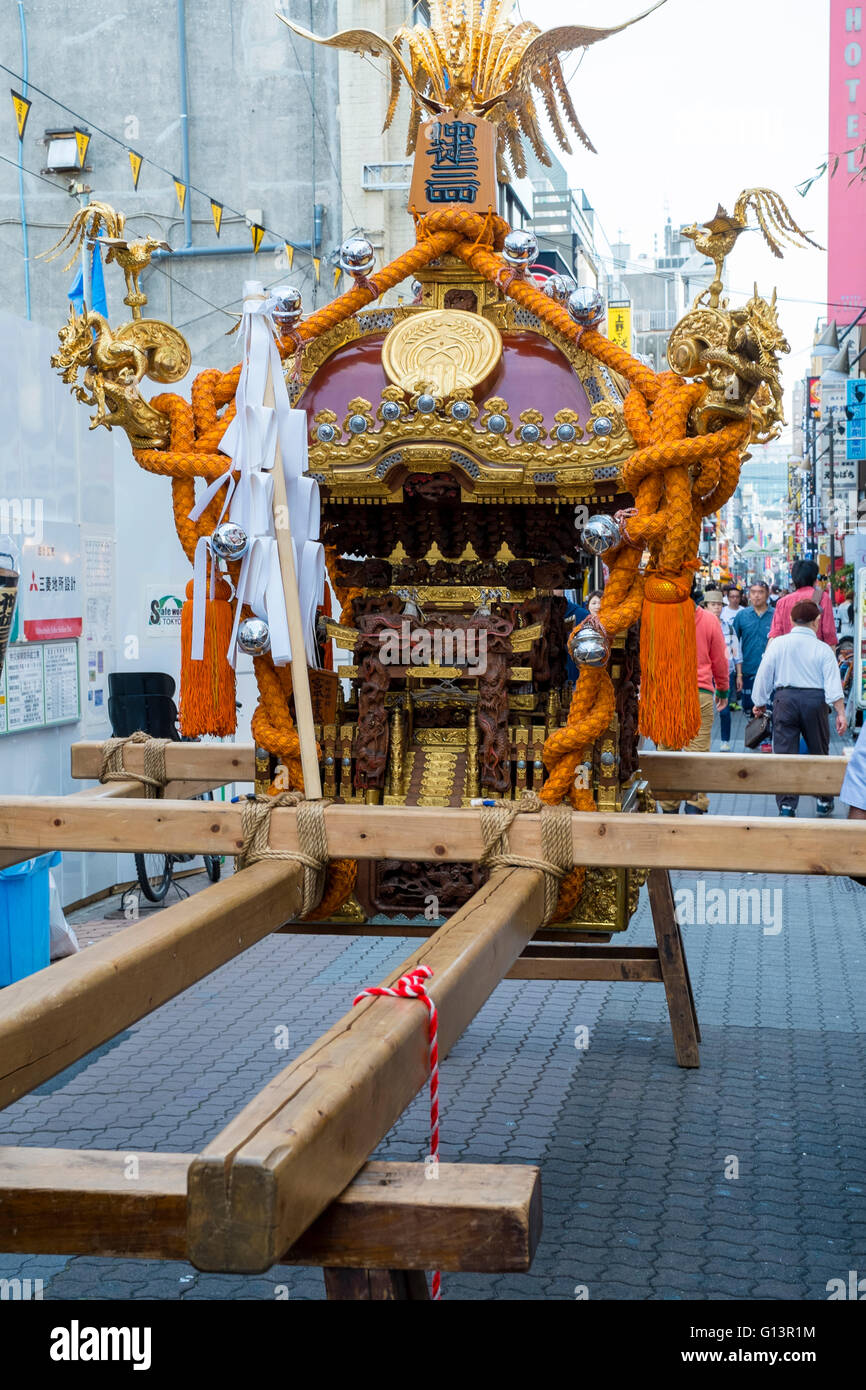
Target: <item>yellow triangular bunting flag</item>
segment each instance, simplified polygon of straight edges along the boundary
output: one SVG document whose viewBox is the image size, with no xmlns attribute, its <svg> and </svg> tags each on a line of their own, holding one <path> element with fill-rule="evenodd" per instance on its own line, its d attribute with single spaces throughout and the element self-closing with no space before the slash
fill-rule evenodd
<svg viewBox="0 0 866 1390">
<path fill-rule="evenodd" d="M 135 151 L 129 150 L 128 155 L 133 177 L 134 189 L 137 191 L 141 168 L 143 163 L 143 157 Z"/>
<path fill-rule="evenodd" d="M 289 243 L 285 243 L 285 250 L 287 259 L 288 269 L 291 270 L 293 266 L 294 249 L 293 245 Z"/>
<path fill-rule="evenodd" d="M 334 271 L 334 289 L 336 290 L 339 284 L 340 279 L 342 275 L 342 271 L 340 267 L 336 267 Z"/>
<path fill-rule="evenodd" d="M 264 235 L 264 228 L 258 224 L 252 222 L 251 227 L 251 235 L 254 254 L 258 252 Z"/>
<path fill-rule="evenodd" d="M 90 134 L 75 127 L 75 137 L 79 163 L 79 167 L 83 168 L 85 164 L 88 149 L 91 138 Z"/>
<path fill-rule="evenodd" d="M 174 184 L 177 198 L 181 212 L 184 211 L 187 192 L 187 186 L 180 180 L 175 177 Z"/>
<path fill-rule="evenodd" d="M 221 224 L 223 213 L 223 205 L 215 200 L 211 199 L 210 204 L 213 221 L 217 237 L 220 237 Z"/>
<path fill-rule="evenodd" d="M 25 129 L 32 102 L 21 95 L 10 89 L 16 118 L 19 139 L 23 139 Z"/>
<path fill-rule="evenodd" d="M 321 262 L 320 258 L 313 257 L 312 261 L 314 269 L 315 277 L 317 284 L 320 280 L 320 270 Z"/>
</svg>

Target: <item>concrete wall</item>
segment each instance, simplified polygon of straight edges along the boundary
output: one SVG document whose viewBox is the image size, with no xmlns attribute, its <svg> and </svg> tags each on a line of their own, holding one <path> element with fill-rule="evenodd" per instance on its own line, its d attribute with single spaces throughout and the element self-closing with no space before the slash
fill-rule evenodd
<svg viewBox="0 0 866 1390">
<path fill-rule="evenodd" d="M 342 214 L 346 235 L 355 227 L 365 232 L 376 250 L 378 266 L 389 263 L 415 243 L 414 228 L 407 208 L 408 188 L 387 188 L 380 191 L 365 190 L 362 176 L 365 163 L 406 161 L 406 143 L 410 104 L 404 86 L 391 128 L 383 133 L 389 93 L 388 64 L 382 58 L 373 65 L 353 53 L 341 53 L 339 59 L 341 166 L 344 196 Z M 404 0 L 338 0 L 338 29 L 367 28 L 391 38 L 408 18 L 411 7 Z M 405 281 L 383 296 L 382 303 L 412 302 L 411 281 Z M 316 30 L 325 34 L 323 6 L 316 5 Z"/>
<path fill-rule="evenodd" d="M 275 0 L 186 0 L 189 89 L 190 183 L 241 212 L 261 208 L 264 225 L 295 241 L 311 241 L 314 201 L 324 204 L 323 258 L 340 242 L 342 233 L 336 55 L 293 36 L 274 16 Z M 184 243 L 184 226 L 170 177 L 145 164 L 135 193 L 126 150 L 95 131 L 94 122 L 172 172 L 182 172 L 177 0 L 62 0 L 24 0 L 31 82 L 84 117 L 92 135 L 84 178 L 96 198 L 126 212 L 132 235 L 154 234 L 176 247 Z M 194 360 L 206 366 L 230 367 L 237 358 L 236 340 L 224 336 L 233 321 L 212 306 L 237 307 L 243 281 L 254 276 L 270 283 L 290 281 L 302 287 L 307 309 L 332 297 L 333 279 L 324 265 L 320 288 L 315 287 L 309 253 L 297 253 L 291 273 L 274 255 L 250 255 L 181 259 L 150 270 L 142 280 L 150 301 L 145 313 L 177 324 L 189 340 Z M 66 291 L 74 272 L 63 272 L 64 259 L 47 264 L 35 258 L 56 240 L 77 206 L 67 191 L 70 175 L 47 176 L 47 182 L 24 175 L 26 214 L 30 229 L 32 318 L 55 326 L 66 316 Z M 24 315 L 25 297 L 17 170 L 0 160 L 0 303 L 9 312 Z M 32 106 L 23 144 L 24 166 L 38 172 L 46 165 L 45 130 L 75 125 L 69 114 L 31 89 Z M 284 11 L 308 28 L 331 33 L 336 26 L 337 0 L 282 0 Z M 23 72 L 17 4 L 0 6 L 0 50 L 8 67 Z M 217 247 L 208 201 L 192 193 L 193 244 Z M 126 319 L 122 273 L 114 265 L 106 268 L 111 321 Z M 11 110 L 0 124 L 0 154 L 17 162 L 18 145 Z M 221 244 L 250 243 L 249 227 L 225 213 Z M 311 91 L 315 92 L 316 120 L 311 111 Z"/>
<path fill-rule="evenodd" d="M 108 671 L 165 671 L 179 682 L 180 646 L 178 633 L 153 628 L 148 622 L 152 595 L 183 594 L 191 571 L 174 531 L 169 480 L 146 472 L 135 464 L 127 438 L 121 431 L 89 430 L 89 411 L 77 402 L 48 363 L 55 339 L 52 329 L 0 313 L 0 377 L 7 387 L 0 396 L 0 500 L 31 499 L 45 523 L 70 522 L 80 527 L 81 537 L 102 536 L 112 543 L 114 582 L 110 613 L 111 639 L 97 639 L 86 622 L 79 646 L 80 721 L 0 736 L 0 794 L 45 795 L 69 794 L 86 784 L 71 779 L 70 750 L 73 741 L 106 739 L 112 734 L 105 700 L 97 707 L 89 697 L 96 685 L 106 690 Z M 135 879 L 132 855 L 65 853 L 57 875 L 62 903 L 76 902 L 113 884 Z M 251 658 L 243 657 L 238 662 L 237 699 L 243 703 L 238 720 L 237 741 L 251 742 L 250 720 L 257 698 Z M 6 513 L 0 519 L 0 550 L 11 552 L 26 584 L 22 558 L 23 534 L 2 531 Z M 101 652 L 98 678 L 91 674 L 91 654 Z M 196 363 L 180 389 L 185 395 L 199 367 Z"/>
</svg>

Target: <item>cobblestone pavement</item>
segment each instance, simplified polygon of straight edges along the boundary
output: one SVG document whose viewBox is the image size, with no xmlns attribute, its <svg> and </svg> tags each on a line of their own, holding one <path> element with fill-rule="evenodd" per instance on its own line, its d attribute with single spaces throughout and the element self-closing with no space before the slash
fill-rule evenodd
<svg viewBox="0 0 866 1390">
<path fill-rule="evenodd" d="M 532 1271 L 526 1276 L 445 1276 L 445 1298 L 571 1300 L 584 1288 L 590 1299 L 826 1299 L 828 1280 L 866 1273 L 866 1096 L 866 890 L 847 879 L 707 874 L 704 889 L 766 889 L 762 922 L 746 925 L 687 924 L 684 930 L 703 1034 L 701 1070 L 681 1071 L 675 1064 L 663 993 L 656 985 L 506 981 L 498 987 L 442 1066 L 442 1160 L 541 1164 L 545 1231 Z M 415 948 L 411 939 L 272 936 L 5 1111 L 0 1119 L 0 1143 L 191 1152 L 203 1146 L 261 1085 L 347 1010 L 358 987 L 377 982 Z M 0 1277 L 42 1278 L 47 1299 L 272 1299 L 284 1285 L 293 1299 L 323 1299 L 321 1272 L 277 1267 L 265 1277 L 202 1274 L 185 1263 L 0 1255 Z M 427 1152 L 427 1101 L 422 1095 L 408 1109 L 375 1156 L 418 1161 Z M 118 926 L 109 902 L 77 915 L 83 944 Z M 771 799 L 715 797 L 712 812 L 774 815 Z M 649 944 L 652 932 L 645 893 L 627 940 Z M 280 1024 L 289 1028 L 289 1052 L 274 1046 Z M 695 875 L 679 874 L 673 887 L 696 891 Z M 588 1028 L 588 1047 L 574 1046 L 581 1024 Z M 742 748 L 742 715 L 734 730 Z"/>
</svg>

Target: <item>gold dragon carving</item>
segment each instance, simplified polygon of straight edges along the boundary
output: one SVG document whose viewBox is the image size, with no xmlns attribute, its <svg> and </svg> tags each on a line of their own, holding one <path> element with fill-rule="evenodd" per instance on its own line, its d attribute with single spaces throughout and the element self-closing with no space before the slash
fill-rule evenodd
<svg viewBox="0 0 866 1390">
<path fill-rule="evenodd" d="M 86 242 L 100 242 L 108 246 L 105 263 L 117 262 L 124 271 L 128 293 L 123 302 L 131 309 L 132 318 L 114 330 L 105 315 L 86 307 L 81 314 L 71 307 L 69 318 L 58 333 L 60 347 L 50 360 L 79 402 L 97 407 L 89 428 L 118 426 L 126 431 L 134 449 L 166 448 L 170 440 L 169 418 L 155 409 L 140 395 L 140 384 L 145 377 L 162 384 L 180 381 L 191 368 L 190 346 L 177 329 L 161 321 L 141 318 L 141 311 L 148 298 L 139 285 L 139 276 L 149 263 L 154 250 L 166 244 L 149 237 L 131 242 L 124 239 L 125 217 L 106 204 L 94 202 L 76 213 L 62 239 L 45 255 L 51 259 L 63 249 L 73 252 L 67 271 Z M 110 235 L 99 236 L 101 227 Z"/>
<path fill-rule="evenodd" d="M 683 234 L 695 243 L 696 249 L 714 262 L 716 274 L 712 284 L 698 295 L 690 312 L 681 320 L 672 333 L 668 348 L 668 364 L 681 376 L 704 380 L 708 390 L 691 415 L 697 434 L 713 432 L 732 420 L 752 419 L 752 442 L 765 443 L 778 437 L 785 422 L 780 355 L 790 353 L 790 346 L 779 324 L 776 289 L 768 301 L 755 286 L 753 295 L 744 306 L 732 309 L 722 297 L 724 264 L 742 234 L 749 229 L 749 212 L 753 213 L 765 241 L 776 258 L 781 258 L 783 241 L 798 247 L 819 245 L 797 226 L 783 199 L 770 189 L 758 188 L 741 192 L 731 217 L 720 204 L 716 216 L 701 227 L 696 223 L 683 229 Z"/>
<path fill-rule="evenodd" d="M 140 394 L 139 385 L 145 376 L 160 383 L 176 382 L 185 376 L 191 364 L 189 347 L 180 333 L 169 325 L 156 320 L 134 319 L 113 330 L 104 315 L 92 310 L 79 314 L 71 307 L 69 320 L 59 331 L 60 349 L 50 360 L 78 400 L 97 409 L 89 428 L 119 426 L 125 430 L 134 449 L 167 448 L 170 432 L 169 419 L 146 402 Z M 79 373 L 84 370 L 83 384 L 79 382 Z"/>
</svg>

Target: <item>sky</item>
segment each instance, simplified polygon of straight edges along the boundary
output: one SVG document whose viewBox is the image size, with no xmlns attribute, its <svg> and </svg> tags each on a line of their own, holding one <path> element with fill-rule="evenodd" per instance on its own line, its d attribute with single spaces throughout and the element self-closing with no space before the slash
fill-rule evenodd
<svg viewBox="0 0 866 1390">
<path fill-rule="evenodd" d="M 599 153 L 558 154 L 568 170 L 572 187 L 584 187 L 608 238 L 632 243 L 632 257 L 653 251 L 653 239 L 670 216 L 675 225 L 712 217 L 720 201 L 730 211 L 742 189 L 765 186 L 782 194 L 798 224 L 826 247 L 827 177 L 804 198 L 795 190 L 827 156 L 829 81 L 829 0 L 668 0 L 662 8 L 632 28 L 565 59 L 564 70 L 579 118 Z M 755 280 L 766 297 L 778 285 L 781 323 L 793 350 L 783 363 L 789 423 L 792 382 L 806 374 L 816 320 L 826 318 L 827 252 L 789 248 L 782 261 L 775 259 L 758 231 L 741 237 L 727 264 L 732 303 L 751 296 Z M 520 14 L 544 28 L 576 22 L 608 27 L 641 12 L 648 0 L 519 0 Z M 600 236 L 599 250 L 609 250 Z"/>
</svg>

